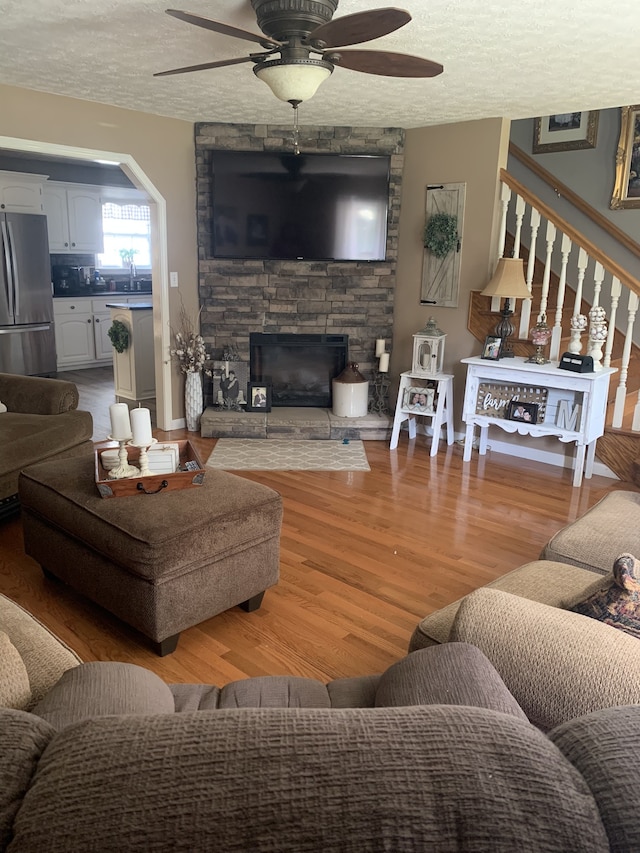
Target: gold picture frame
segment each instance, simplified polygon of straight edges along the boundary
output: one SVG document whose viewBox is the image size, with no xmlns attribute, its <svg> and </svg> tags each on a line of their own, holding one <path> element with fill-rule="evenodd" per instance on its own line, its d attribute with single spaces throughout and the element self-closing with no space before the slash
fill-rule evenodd
<svg viewBox="0 0 640 853">
<path fill-rule="evenodd" d="M 549 115 L 534 119 L 533 154 L 596 148 L 599 112 L 594 110 Z"/>
<path fill-rule="evenodd" d="M 616 156 L 616 167 L 614 188 L 610 204 L 611 209 L 623 209 L 640 208 L 640 105 L 621 107 L 621 119 L 620 134 Z"/>
</svg>

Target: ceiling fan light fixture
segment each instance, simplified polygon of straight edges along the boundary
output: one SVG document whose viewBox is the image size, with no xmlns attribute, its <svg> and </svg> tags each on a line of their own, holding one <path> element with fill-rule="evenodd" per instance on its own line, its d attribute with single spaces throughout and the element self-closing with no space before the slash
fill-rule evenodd
<svg viewBox="0 0 640 853">
<path fill-rule="evenodd" d="M 333 65 L 325 60 L 303 59 L 280 59 L 261 62 L 254 66 L 253 70 L 257 77 L 268 85 L 274 95 L 282 101 L 298 103 L 309 99 L 315 94 L 321 83 L 329 77 L 333 71 Z"/>
</svg>

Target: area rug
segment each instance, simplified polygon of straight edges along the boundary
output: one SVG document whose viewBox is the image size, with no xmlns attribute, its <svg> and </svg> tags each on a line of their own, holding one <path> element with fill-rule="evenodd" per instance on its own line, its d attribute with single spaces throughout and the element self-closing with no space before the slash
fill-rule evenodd
<svg viewBox="0 0 640 853">
<path fill-rule="evenodd" d="M 363 442 L 359 440 L 349 440 L 347 444 L 340 440 L 241 439 L 230 439 L 220 438 L 206 463 L 207 467 L 228 470 L 273 470 L 370 471 Z"/>
</svg>

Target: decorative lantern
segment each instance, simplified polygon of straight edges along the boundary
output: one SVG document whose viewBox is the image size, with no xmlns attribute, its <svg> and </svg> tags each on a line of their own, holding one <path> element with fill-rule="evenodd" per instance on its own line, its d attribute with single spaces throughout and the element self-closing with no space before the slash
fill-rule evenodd
<svg viewBox="0 0 640 853">
<path fill-rule="evenodd" d="M 426 324 L 425 328 L 419 332 L 414 334 L 413 356 L 411 373 L 415 376 L 432 376 L 442 373 L 444 358 L 444 342 L 447 335 L 438 328 L 435 318 L 431 317 Z"/>
</svg>

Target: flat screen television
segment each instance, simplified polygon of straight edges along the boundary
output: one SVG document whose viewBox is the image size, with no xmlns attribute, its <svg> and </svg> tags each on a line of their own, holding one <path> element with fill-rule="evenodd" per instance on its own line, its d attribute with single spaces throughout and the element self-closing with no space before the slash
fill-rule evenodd
<svg viewBox="0 0 640 853">
<path fill-rule="evenodd" d="M 295 154 L 271 152 L 237 152 L 211 151 L 213 220 L 211 253 L 214 258 L 237 258 L 370 261 L 380 261 L 386 258 L 387 221 L 390 159 L 388 155 Z"/>
</svg>

